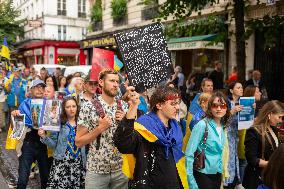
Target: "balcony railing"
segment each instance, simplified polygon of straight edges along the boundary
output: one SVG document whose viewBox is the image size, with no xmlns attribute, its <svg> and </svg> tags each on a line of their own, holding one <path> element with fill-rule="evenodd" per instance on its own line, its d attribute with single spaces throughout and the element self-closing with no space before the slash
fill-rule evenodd
<svg viewBox="0 0 284 189">
<path fill-rule="evenodd" d="M 128 23 L 128 17 L 126 14 L 125 16 L 119 19 L 117 19 L 113 20 L 113 26 L 118 26 L 127 25 Z"/>
<path fill-rule="evenodd" d="M 96 21 L 94 22 L 92 22 L 92 31 L 95 31 L 93 32 L 98 31 L 102 30 L 102 22 L 100 21 L 101 22 Z"/>
<path fill-rule="evenodd" d="M 158 14 L 158 5 L 153 5 L 155 6 L 148 6 L 144 8 L 141 12 L 142 20 L 151 20 L 155 18 Z"/>
</svg>

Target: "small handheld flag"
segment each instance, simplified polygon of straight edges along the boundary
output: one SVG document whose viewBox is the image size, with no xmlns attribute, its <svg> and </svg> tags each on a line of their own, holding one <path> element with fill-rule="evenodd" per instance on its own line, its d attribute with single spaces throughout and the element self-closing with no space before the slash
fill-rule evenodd
<svg viewBox="0 0 284 189">
<path fill-rule="evenodd" d="M 114 70 L 118 72 L 123 66 L 123 63 L 118 59 L 117 55 L 114 55 Z"/>
<path fill-rule="evenodd" d="M 7 40 L 5 36 L 1 51 L 1 56 L 6 58 L 9 59 L 10 59 L 10 52 L 8 46 Z"/>
</svg>

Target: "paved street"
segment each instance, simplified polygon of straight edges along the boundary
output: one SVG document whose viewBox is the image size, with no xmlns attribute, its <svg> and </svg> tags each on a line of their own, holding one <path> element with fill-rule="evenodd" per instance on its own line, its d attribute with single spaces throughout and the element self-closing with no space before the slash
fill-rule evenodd
<svg viewBox="0 0 284 189">
<path fill-rule="evenodd" d="M 1 172 L 0 173 L 0 188 L 3 189 L 9 189 L 8 184 L 7 185 L 6 181 Z"/>
<path fill-rule="evenodd" d="M 16 186 L 18 175 L 18 158 L 15 151 L 13 150 L 6 150 L 5 148 L 6 136 L 6 132 L 1 132 L 3 133 L 0 133 L 0 179 L 0 189 L 5 189 L 9 186 L 5 183 L 8 183 L 10 187 L 9 188 L 16 188 Z M 30 179 L 29 185 L 26 189 L 40 189 L 39 176 L 38 174 L 35 179 Z"/>
</svg>

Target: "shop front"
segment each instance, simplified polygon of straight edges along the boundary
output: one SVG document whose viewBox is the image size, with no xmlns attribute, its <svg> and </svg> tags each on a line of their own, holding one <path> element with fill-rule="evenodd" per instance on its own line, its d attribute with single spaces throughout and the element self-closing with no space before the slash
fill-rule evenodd
<svg viewBox="0 0 284 189">
<path fill-rule="evenodd" d="M 32 40 L 27 42 L 23 43 L 17 47 L 17 53 L 22 55 L 21 61 L 28 67 L 29 67 L 35 64 L 59 64 L 68 66 L 79 65 L 86 65 L 86 56 L 83 50 L 80 50 L 80 47 L 79 43 L 70 41 L 62 41 L 40 40 Z"/>
<path fill-rule="evenodd" d="M 87 57 L 87 61 L 86 61 L 88 65 L 91 65 L 92 63 L 93 52 L 93 48 L 101 48 L 114 51 L 115 54 L 119 54 L 118 51 L 116 43 L 114 38 L 113 35 L 105 35 L 107 36 L 99 37 L 91 37 L 87 39 L 82 41 L 81 45 L 81 49 L 84 50 L 84 53 Z"/>
<path fill-rule="evenodd" d="M 214 62 L 218 60 L 223 63 L 225 63 L 224 47 L 224 43 L 218 42 L 220 43 L 214 43 L 213 41 L 217 35 L 212 34 L 210 35 L 199 36 L 179 38 L 174 38 L 170 39 L 167 43 L 168 49 L 171 53 L 172 63 L 173 61 L 174 66 L 179 65 L 183 68 L 183 72 L 187 77 L 190 73 L 197 72 L 205 73 L 214 69 Z"/>
</svg>

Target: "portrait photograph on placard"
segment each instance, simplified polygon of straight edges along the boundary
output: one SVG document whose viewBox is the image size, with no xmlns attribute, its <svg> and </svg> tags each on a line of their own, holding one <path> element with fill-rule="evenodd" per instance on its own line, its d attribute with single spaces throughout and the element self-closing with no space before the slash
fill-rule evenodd
<svg viewBox="0 0 284 189">
<path fill-rule="evenodd" d="M 156 23 L 145 26 L 131 29 L 120 32 L 114 35 L 120 52 L 124 62 L 128 76 L 130 84 L 136 88 L 140 92 L 145 91 L 145 90 L 157 85 L 162 82 L 168 80 L 173 72 L 173 68 L 163 32 L 162 25 L 161 23 Z"/>
<path fill-rule="evenodd" d="M 25 124 L 25 114 L 21 114 L 18 116 L 11 116 L 12 121 L 13 125 L 13 129 L 11 134 L 10 137 L 11 138 L 16 139 L 20 139 L 22 136 L 24 130 Z"/>
<path fill-rule="evenodd" d="M 60 129 L 60 121 L 61 105 L 61 101 L 59 100 L 46 100 L 44 103 L 43 112 L 42 110 L 43 114 L 41 116 L 41 124 L 40 124 L 42 129 L 52 131 L 59 131 Z"/>
<path fill-rule="evenodd" d="M 43 99 L 32 99 L 31 104 L 31 111 L 33 123 L 33 127 L 34 129 L 38 129 L 40 126 L 40 121 L 41 113 L 43 105 Z"/>
</svg>

